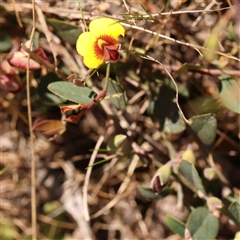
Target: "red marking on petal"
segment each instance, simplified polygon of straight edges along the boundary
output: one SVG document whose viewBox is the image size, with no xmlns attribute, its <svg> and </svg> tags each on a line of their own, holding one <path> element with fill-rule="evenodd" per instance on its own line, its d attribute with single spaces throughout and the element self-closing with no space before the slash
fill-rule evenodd
<svg viewBox="0 0 240 240">
<path fill-rule="evenodd" d="M 118 44 L 117 40 L 110 36 L 107 35 L 101 36 L 98 38 L 97 38 L 94 44 L 94 50 L 95 54 L 98 59 L 104 59 L 107 61 L 111 60 L 111 55 L 114 55 L 113 58 L 116 58 L 116 54 L 112 53 L 108 55 L 108 53 L 106 53 L 104 48 L 107 47 L 108 47 L 110 51 L 112 47 L 112 50 L 114 50 L 118 49 Z M 106 60 L 106 59 L 110 59 L 108 60 Z"/>
<path fill-rule="evenodd" d="M 107 43 L 107 45 L 115 45 L 119 42 L 117 40 L 112 37 L 108 35 L 103 35 L 105 36 L 101 36 L 100 39 L 101 39 Z"/>
<path fill-rule="evenodd" d="M 105 46 L 104 49 L 104 57 L 106 62 L 111 61 L 109 60 L 114 61 L 120 60 L 119 59 L 119 57 L 118 46 L 114 46 L 112 45 L 110 46 Z"/>
</svg>

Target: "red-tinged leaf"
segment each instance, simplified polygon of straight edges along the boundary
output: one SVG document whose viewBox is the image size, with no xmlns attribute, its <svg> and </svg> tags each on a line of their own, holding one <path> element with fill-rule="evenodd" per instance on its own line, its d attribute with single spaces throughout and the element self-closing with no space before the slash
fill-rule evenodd
<svg viewBox="0 0 240 240">
<path fill-rule="evenodd" d="M 64 119 L 64 121 L 71 123 L 75 123 L 75 124 L 79 122 L 80 119 L 86 111 L 88 109 L 86 109 L 82 111 L 77 115 L 72 115 L 67 118 Z"/>
<path fill-rule="evenodd" d="M 49 60 L 45 52 L 42 48 L 40 48 L 33 51 L 33 52 L 45 60 L 49 62 Z"/>
<path fill-rule="evenodd" d="M 15 74 L 15 72 L 11 65 L 8 63 L 9 62 L 5 60 L 1 62 L 0 67 L 0 71 L 5 73 L 6 74 Z"/>
<path fill-rule="evenodd" d="M 61 112 L 64 113 L 71 110 L 76 110 L 80 109 L 85 105 L 81 104 L 76 104 L 78 105 L 70 105 L 64 106 L 60 106 Z"/>
<path fill-rule="evenodd" d="M 9 64 L 12 66 L 23 69 L 27 69 L 28 59 L 28 53 L 22 48 L 21 47 L 20 51 L 16 52 L 13 53 L 8 60 Z M 49 61 L 47 57 L 47 56 L 42 48 L 38 48 L 33 51 L 35 54 L 47 61 Z M 41 65 L 37 62 L 31 59 L 30 60 L 29 65 L 29 69 L 31 70 L 35 70 L 40 69 Z M 27 42 L 26 45 L 29 45 Z"/>
<path fill-rule="evenodd" d="M 4 74 L 0 75 L 0 91 L 6 93 L 17 93 L 21 91 L 22 89 L 22 85 L 17 75 L 13 74 Z"/>
<path fill-rule="evenodd" d="M 44 133 L 42 134 L 49 135 L 53 135 L 58 133 L 62 133 L 65 129 L 65 123 L 63 121 L 59 120 L 50 120 L 36 119 L 33 125 L 33 130 L 40 131 Z"/>
<path fill-rule="evenodd" d="M 23 53 L 19 51 L 12 54 L 12 55 L 8 60 L 9 64 L 14 67 L 16 67 L 22 69 L 27 69 L 28 60 L 28 56 L 27 53 Z M 31 59 L 30 60 L 29 65 L 29 69 L 31 70 L 35 70 L 40 69 L 40 64 L 35 61 Z"/>
</svg>

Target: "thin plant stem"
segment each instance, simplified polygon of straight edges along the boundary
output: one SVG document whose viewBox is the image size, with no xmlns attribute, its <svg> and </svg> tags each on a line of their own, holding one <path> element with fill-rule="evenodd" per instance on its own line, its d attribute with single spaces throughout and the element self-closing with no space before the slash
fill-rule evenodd
<svg viewBox="0 0 240 240">
<path fill-rule="evenodd" d="M 36 178 L 35 180 L 36 174 L 35 156 L 34 149 L 34 137 L 32 125 L 32 118 L 31 111 L 32 113 L 31 106 L 30 85 L 30 55 L 28 55 L 27 67 L 26 74 L 26 83 L 27 101 L 28 121 L 29 125 L 30 139 L 31 160 L 31 213 L 32 233 L 32 240 L 36 240 L 37 238 L 37 227 L 36 206 L 36 187 L 35 189 L 36 183 Z M 30 48 L 31 48 L 36 27 L 35 6 L 35 0 L 32 0 L 32 5 L 33 7 L 32 12 L 32 16 L 33 26 L 30 39 Z"/>
<path fill-rule="evenodd" d="M 110 68 L 110 62 L 107 63 L 106 73 L 105 82 L 104 89 L 103 90 L 107 92 L 108 87 L 109 83 Z"/>
<path fill-rule="evenodd" d="M 168 70 L 165 67 L 162 63 L 155 59 L 147 55 L 141 57 L 148 60 L 150 60 L 157 63 L 161 65 L 166 72 L 170 78 L 174 85 L 176 90 L 175 101 L 177 107 L 185 122 L 189 125 L 191 125 L 192 121 L 187 119 L 184 114 L 180 107 L 178 100 L 179 94 L 177 85 L 175 81 Z"/>
<path fill-rule="evenodd" d="M 13 0 L 12 1 L 13 4 L 16 17 L 18 23 L 21 28 L 23 27 L 23 25 L 20 18 L 19 13 L 16 6 L 16 2 L 17 1 Z"/>
<path fill-rule="evenodd" d="M 88 167 L 87 170 L 83 187 L 83 205 L 84 217 L 86 221 L 89 221 L 90 219 L 88 207 L 88 202 L 87 198 L 88 194 L 88 188 L 91 174 L 92 170 L 92 167 Z M 104 137 L 105 136 L 101 135 L 98 140 L 91 156 L 89 163 L 90 166 L 93 165 L 97 155 L 99 149 L 104 139 Z"/>
<path fill-rule="evenodd" d="M 85 31 L 88 31 L 88 27 L 86 23 L 83 11 L 79 0 L 78 3 L 78 4 L 80 12 L 82 16 L 83 22 L 85 27 Z"/>
</svg>

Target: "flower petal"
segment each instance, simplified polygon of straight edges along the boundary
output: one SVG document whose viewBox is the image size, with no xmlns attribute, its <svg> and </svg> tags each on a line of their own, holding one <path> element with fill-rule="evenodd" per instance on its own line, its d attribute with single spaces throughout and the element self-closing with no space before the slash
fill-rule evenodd
<svg viewBox="0 0 240 240">
<path fill-rule="evenodd" d="M 104 17 L 102 18 L 98 18 L 91 21 L 89 27 L 89 31 L 97 38 L 104 35 L 108 36 L 108 35 L 113 37 L 114 39 L 118 41 L 118 37 L 121 35 L 124 36 L 125 32 L 125 30 L 122 25 L 118 22 L 110 18 L 106 18 Z"/>
<path fill-rule="evenodd" d="M 96 40 L 96 39 L 92 33 L 88 32 L 83 32 L 85 33 L 80 34 L 76 43 L 76 48 L 78 53 L 82 56 L 83 56 L 89 52 L 89 49 L 93 49 L 93 46 Z"/>
<path fill-rule="evenodd" d="M 80 35 L 77 41 L 76 46 L 77 51 L 84 59 L 83 58 L 84 65 L 88 67 L 89 68 L 98 68 L 100 65 L 104 63 L 104 59 L 103 57 L 101 58 L 97 57 L 97 56 L 94 50 L 94 45 L 97 39 L 95 38 L 93 34 L 89 32 L 85 32 Z"/>
<path fill-rule="evenodd" d="M 88 67 L 89 68 L 97 69 L 95 68 L 97 68 L 104 63 L 104 59 L 100 59 L 98 58 L 94 55 L 95 56 L 91 55 L 85 55 L 83 61 L 84 65 Z"/>
</svg>

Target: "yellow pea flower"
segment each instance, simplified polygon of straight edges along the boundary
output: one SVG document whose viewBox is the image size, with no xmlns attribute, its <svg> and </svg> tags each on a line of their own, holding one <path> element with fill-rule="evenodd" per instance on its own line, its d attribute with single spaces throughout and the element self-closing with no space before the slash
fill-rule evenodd
<svg viewBox="0 0 240 240">
<path fill-rule="evenodd" d="M 77 51 L 83 58 L 83 63 L 89 68 L 97 68 L 105 62 L 113 61 L 117 61 L 119 58 L 119 53 L 118 51 L 119 47 L 118 38 L 120 35 L 124 36 L 125 30 L 121 24 L 110 18 L 101 17 L 103 18 L 97 18 L 90 22 L 89 28 L 89 32 L 85 32 L 80 35 L 77 41 L 76 46 Z"/>
</svg>

